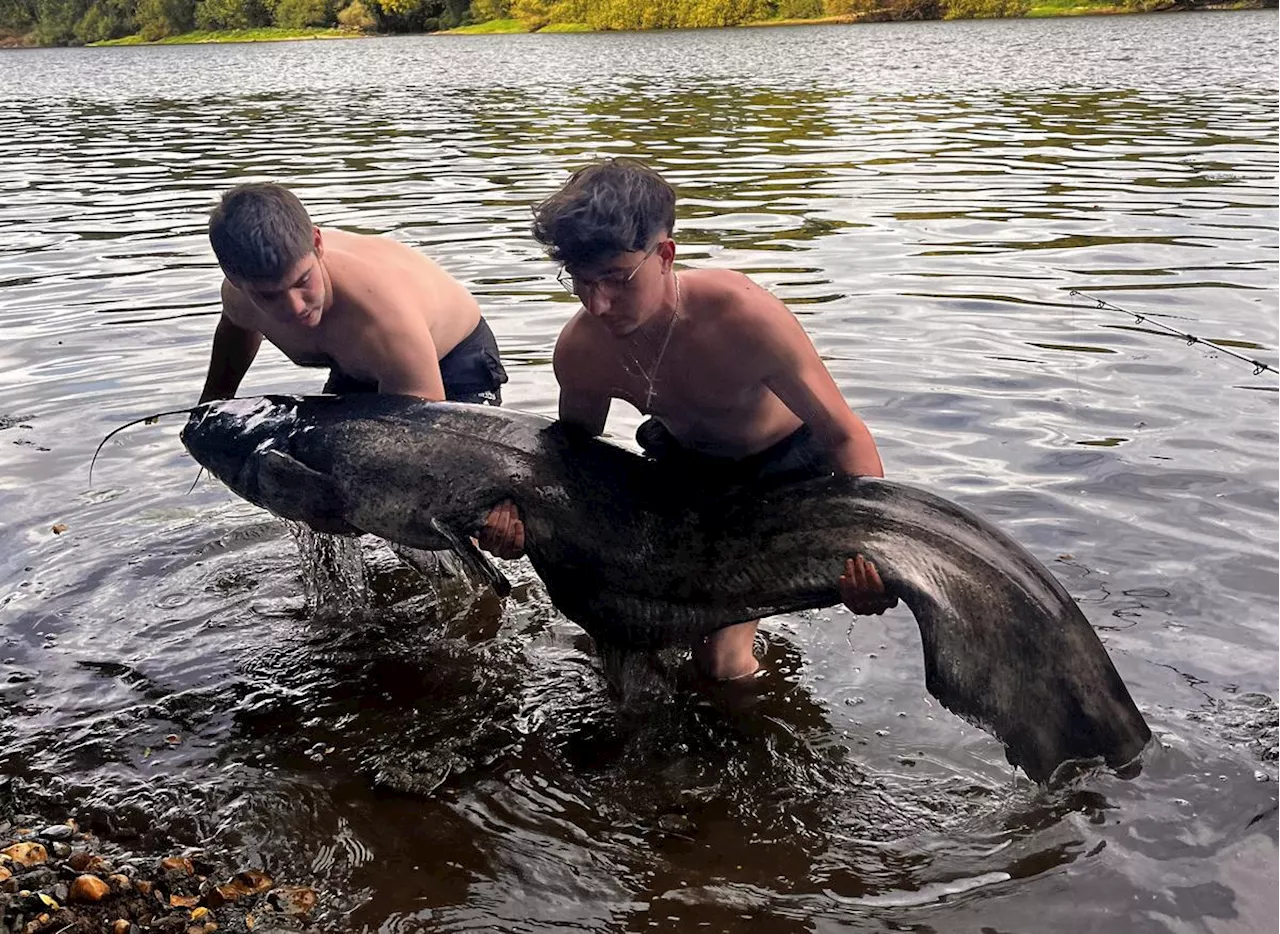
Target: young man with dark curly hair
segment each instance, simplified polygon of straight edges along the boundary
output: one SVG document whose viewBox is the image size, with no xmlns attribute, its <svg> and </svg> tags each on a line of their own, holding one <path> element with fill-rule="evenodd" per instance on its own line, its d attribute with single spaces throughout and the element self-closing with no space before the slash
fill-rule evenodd
<svg viewBox="0 0 1280 934">
<path fill-rule="evenodd" d="M 631 159 L 607 159 L 577 171 L 561 189 L 535 208 L 534 235 L 562 265 L 560 281 L 583 305 L 560 332 L 552 361 L 560 388 L 559 417 L 595 436 L 603 432 L 613 398 L 624 399 L 648 417 L 636 437 L 645 452 L 704 481 L 736 483 L 762 479 L 798 479 L 835 473 L 883 477 L 880 455 L 868 427 L 849 407 L 796 317 L 776 297 L 737 271 L 705 268 L 676 270 L 675 192 L 655 171 Z M 694 660 L 704 674 L 719 680 L 748 676 L 759 668 L 753 650 L 757 621 L 723 628 L 694 649 Z M 851 555 L 840 583 L 842 597 L 853 612 L 880 613 L 897 601 L 887 596 L 873 564 Z M 496 507 L 478 538 L 481 546 L 504 558 L 523 552 L 523 527 L 513 503 Z"/>
</svg>

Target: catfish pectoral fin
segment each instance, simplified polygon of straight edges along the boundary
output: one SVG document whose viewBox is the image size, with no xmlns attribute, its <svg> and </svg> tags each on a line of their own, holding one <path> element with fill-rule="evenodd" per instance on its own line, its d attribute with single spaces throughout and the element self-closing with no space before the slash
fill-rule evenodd
<svg viewBox="0 0 1280 934">
<path fill-rule="evenodd" d="M 509 596 L 511 589 L 511 584 L 505 576 L 478 547 L 469 536 L 456 534 L 436 518 L 429 521 L 432 528 L 450 543 L 451 548 L 472 572 L 489 583 L 500 597 Z"/>
<path fill-rule="evenodd" d="M 267 450 L 256 461 L 255 499 L 259 505 L 269 504 L 270 510 L 283 518 L 301 522 L 318 532 L 334 534 L 361 534 L 359 530 L 344 520 L 345 505 L 340 488 L 332 478 L 307 466 L 292 456 L 276 450 Z"/>
</svg>

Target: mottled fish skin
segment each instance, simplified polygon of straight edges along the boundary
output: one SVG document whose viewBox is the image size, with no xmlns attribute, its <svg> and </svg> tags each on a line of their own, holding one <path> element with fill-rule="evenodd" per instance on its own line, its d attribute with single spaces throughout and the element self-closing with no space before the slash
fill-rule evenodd
<svg viewBox="0 0 1280 934">
<path fill-rule="evenodd" d="M 692 644 L 726 625 L 780 613 L 835 605 L 845 558 L 859 552 L 875 562 L 888 590 L 909 606 L 921 630 L 927 689 L 951 710 L 993 732 L 1005 745 L 1009 761 L 1043 783 L 1066 761 L 1101 758 L 1116 769 L 1136 761 L 1151 734 L 1093 629 L 1058 580 L 1025 549 L 980 517 L 940 497 L 907 485 L 880 479 L 829 477 L 796 484 L 719 489 L 698 488 L 639 455 L 537 416 L 510 410 L 373 394 L 343 397 L 268 397 L 212 403 L 195 410 L 181 436 L 192 456 L 242 497 L 279 515 L 331 532 L 368 532 L 409 547 L 440 549 L 479 528 L 494 503 L 513 499 L 525 522 L 526 552 L 557 608 L 601 642 L 637 647 Z"/>
</svg>

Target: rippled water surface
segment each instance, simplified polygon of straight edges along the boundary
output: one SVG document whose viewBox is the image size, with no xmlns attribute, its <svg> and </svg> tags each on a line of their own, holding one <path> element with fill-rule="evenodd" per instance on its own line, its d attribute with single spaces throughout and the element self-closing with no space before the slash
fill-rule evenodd
<svg viewBox="0 0 1280 934">
<path fill-rule="evenodd" d="M 199 842 L 319 889 L 325 929 L 360 931 L 1274 931 L 1276 878 L 1277 377 L 1072 294 L 1077 289 L 1274 365 L 1277 357 L 1277 19 L 1273 11 L 1140 17 L 577 36 L 430 37 L 230 46 L 13 51 L 0 57 L 0 764 L 18 807 L 72 810 L 144 848 Z M 87 481 L 94 445 L 121 421 L 194 402 L 205 370 L 220 281 L 202 230 L 215 194 L 237 181 L 272 178 L 296 187 L 320 223 L 392 235 L 432 255 L 478 294 L 508 359 L 510 406 L 554 412 L 550 347 L 573 307 L 528 234 L 529 208 L 586 159 L 611 152 L 650 159 L 680 190 L 678 244 L 687 263 L 740 268 L 790 303 L 880 444 L 889 474 L 956 500 L 1000 523 L 1057 573 L 1097 629 L 1157 736 L 1137 779 L 1095 773 L 1050 793 L 1011 773 L 994 739 L 945 712 L 925 693 L 918 632 L 907 610 L 856 620 L 836 609 L 766 622 L 764 691 L 753 697 L 689 689 L 679 659 L 612 692 L 586 639 L 551 609 L 528 565 L 512 564 L 517 591 L 508 602 L 418 574 L 371 539 L 362 544 L 366 588 L 309 612 L 299 543 L 283 524 L 196 475 L 170 424 L 139 426 L 112 439 Z M 243 391 L 317 391 L 322 377 L 264 351 Z M 626 444 L 638 416 L 618 405 L 609 432 Z"/>
</svg>

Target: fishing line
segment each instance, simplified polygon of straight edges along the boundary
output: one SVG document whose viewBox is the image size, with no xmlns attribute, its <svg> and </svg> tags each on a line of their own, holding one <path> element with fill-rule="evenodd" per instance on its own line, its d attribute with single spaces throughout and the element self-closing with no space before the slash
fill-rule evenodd
<svg viewBox="0 0 1280 934">
<path fill-rule="evenodd" d="M 135 419 L 117 427 L 108 433 L 98 445 L 91 460 L 89 471 L 89 485 L 92 489 L 92 472 L 98 456 L 103 446 L 115 435 L 126 428 L 143 423 L 150 424 L 163 417 L 178 415 L 190 415 L 196 407 L 190 407 L 185 409 L 168 411 L 149 415 Z"/>
<path fill-rule="evenodd" d="M 1073 289 L 1068 294 L 1073 297 L 1078 297 L 1095 303 L 1098 308 L 1118 312 L 1134 317 L 1139 324 L 1152 324 L 1186 341 L 1188 345 L 1203 343 L 1216 350 L 1254 366 L 1253 375 L 1259 375 L 1265 371 L 1280 374 L 1280 370 L 1263 362 L 1245 356 L 1206 338 L 1201 338 L 1189 333 L 1175 329 L 1147 315 L 1125 309 L 1101 299 Z"/>
</svg>

